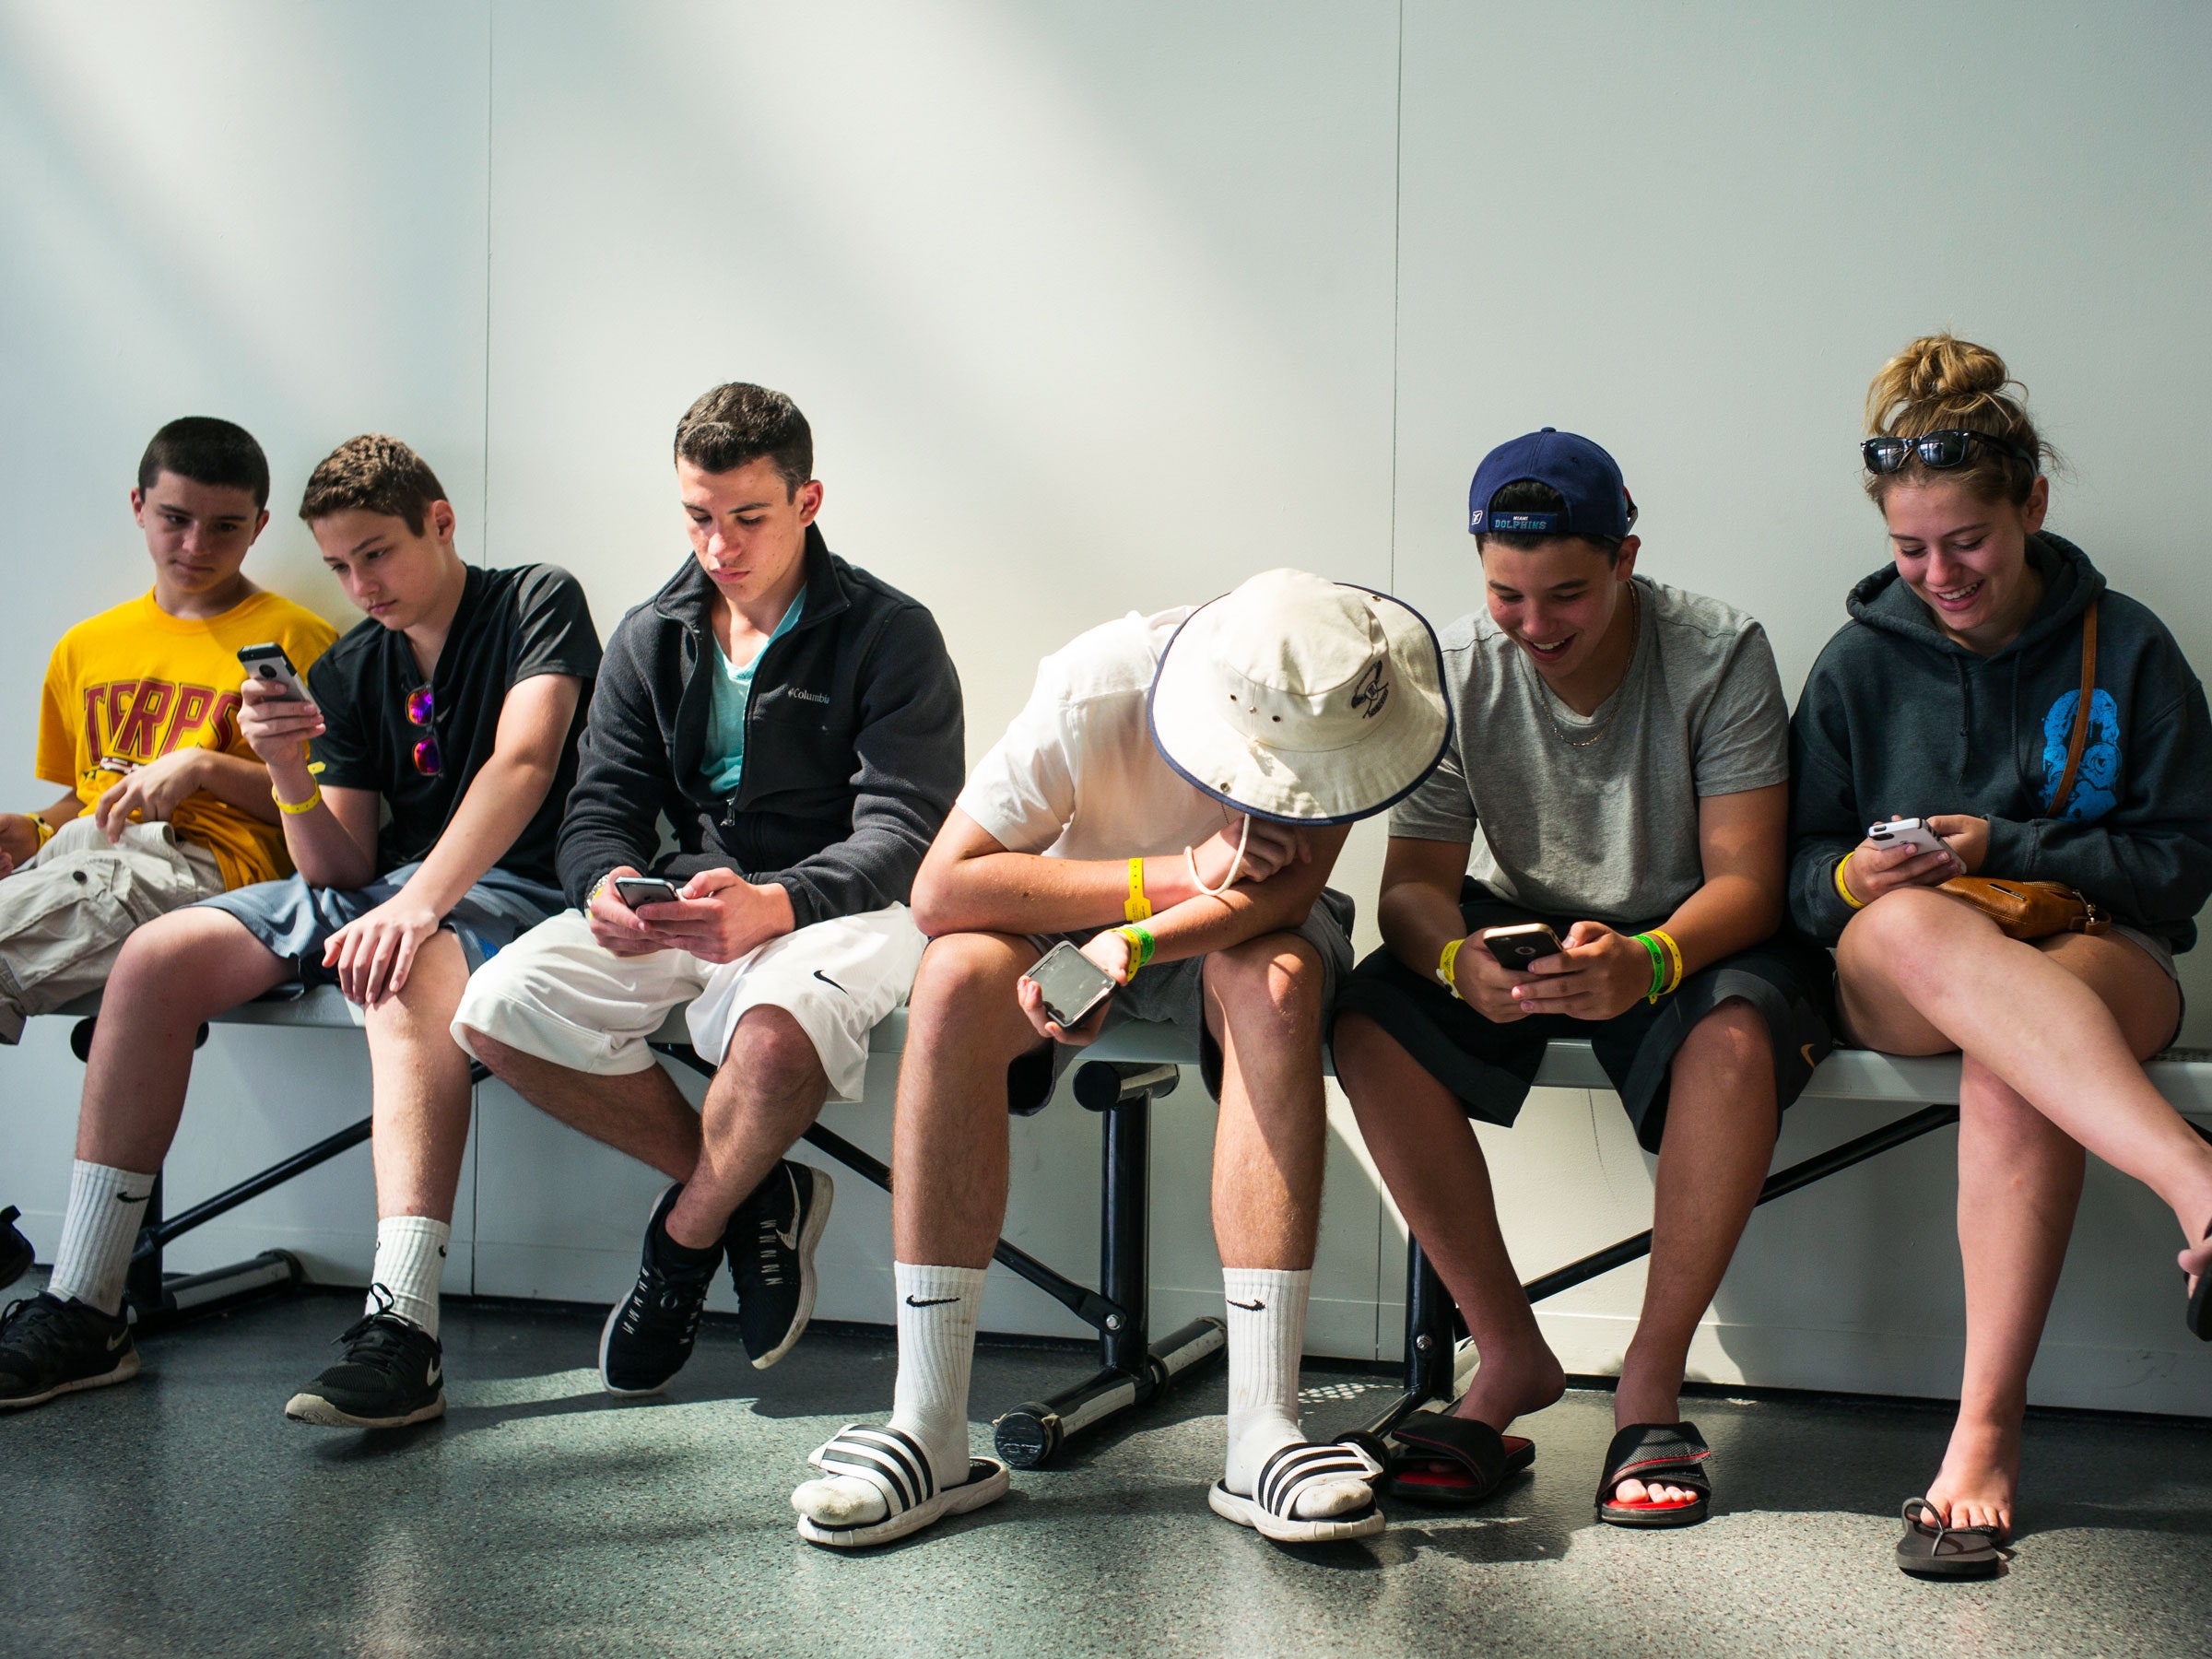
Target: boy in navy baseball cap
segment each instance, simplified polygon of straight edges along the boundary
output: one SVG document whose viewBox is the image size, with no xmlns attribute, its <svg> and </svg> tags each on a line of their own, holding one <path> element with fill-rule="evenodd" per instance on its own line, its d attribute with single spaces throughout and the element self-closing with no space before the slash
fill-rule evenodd
<svg viewBox="0 0 2212 1659">
<path fill-rule="evenodd" d="M 1497 447 L 1477 467 L 1467 504 L 1487 602 L 1441 633 L 1455 735 L 1440 767 L 1393 812 L 1379 915 L 1385 947 L 1360 965 L 1340 994 L 1333 1041 L 1338 1076 L 1394 1196 L 1458 1302 L 1484 1363 L 1452 1415 L 1420 1414 L 1401 1429 L 1390 1479 L 1397 1494 L 1474 1504 L 1534 1459 L 1535 1447 L 1502 1431 L 1559 1397 L 1564 1373 L 1523 1297 L 1499 1228 L 1488 1171 L 1467 1119 L 1511 1125 L 1552 1037 L 1589 1039 L 1646 1149 L 1658 1153 L 1655 1237 L 1642 1315 L 1621 1367 L 1615 1437 L 1598 1477 L 1597 1518 L 1633 1527 L 1691 1524 L 1708 1513 L 1707 1449 L 1677 1406 L 1688 1344 L 1730 1259 L 1766 1172 L 1780 1118 L 1829 1046 L 1826 953 L 1775 933 L 1784 909 L 1788 708 L 1760 625 L 1725 605 L 1638 576 L 1637 508 L 1614 458 L 1591 440 L 1547 427 Z"/>
</svg>

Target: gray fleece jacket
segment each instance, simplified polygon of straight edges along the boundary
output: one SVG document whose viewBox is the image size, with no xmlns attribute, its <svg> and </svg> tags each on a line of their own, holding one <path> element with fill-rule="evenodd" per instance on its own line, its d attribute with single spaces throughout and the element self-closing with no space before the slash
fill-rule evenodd
<svg viewBox="0 0 2212 1659">
<path fill-rule="evenodd" d="M 1989 820 L 1989 850 L 1981 874 L 2059 881 L 2078 888 L 2121 921 L 2187 950 L 2195 941 L 2194 915 L 2212 893 L 2212 724 L 2203 687 L 2168 630 L 2147 606 L 2112 591 L 2078 547 L 2048 532 L 2030 537 L 2028 555 L 2046 584 L 2041 604 L 2016 641 L 1985 659 L 1942 635 L 1927 608 L 1888 566 L 1859 582 L 1847 600 L 1852 620 L 1831 639 L 1812 668 L 1793 717 L 1791 915 L 1800 929 L 1832 945 L 1852 915 L 1834 886 L 1835 868 L 1879 818 L 1964 813 Z M 2041 816 L 2062 774 L 2080 690 L 2082 615 L 2093 598 L 2100 601 L 2097 668 L 2088 743 L 2075 788 L 2057 819 Z"/>
</svg>

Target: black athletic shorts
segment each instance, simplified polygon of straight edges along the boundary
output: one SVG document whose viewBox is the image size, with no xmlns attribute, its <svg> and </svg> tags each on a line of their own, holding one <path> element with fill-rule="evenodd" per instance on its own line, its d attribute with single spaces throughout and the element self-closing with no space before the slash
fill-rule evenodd
<svg viewBox="0 0 2212 1659">
<path fill-rule="evenodd" d="M 1355 1012 L 1370 1018 L 1459 1100 L 1469 1117 L 1502 1126 L 1513 1124 L 1551 1039 L 1586 1039 L 1618 1093 L 1643 1147 L 1656 1152 L 1664 1132 L 1672 1060 L 1691 1028 L 1724 1002 L 1740 998 L 1759 1012 L 1769 1031 L 1779 1106 L 1792 1105 L 1832 1045 L 1833 963 L 1827 950 L 1787 929 L 1771 939 L 1703 968 L 1654 1006 L 1642 999 L 1609 1021 L 1590 1021 L 1559 1015 L 1539 1015 L 1507 1024 L 1495 1023 L 1453 995 L 1433 976 L 1414 972 L 1384 948 L 1363 959 L 1339 993 L 1333 1018 Z M 1462 889 L 1461 911 L 1466 931 L 1544 921 L 1563 937 L 1574 919 L 1538 914 L 1504 901 L 1470 878 Z"/>
</svg>

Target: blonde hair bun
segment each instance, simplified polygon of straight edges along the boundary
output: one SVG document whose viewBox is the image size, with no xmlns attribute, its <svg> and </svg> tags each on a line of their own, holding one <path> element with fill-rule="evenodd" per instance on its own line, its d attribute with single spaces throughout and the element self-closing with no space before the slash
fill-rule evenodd
<svg viewBox="0 0 2212 1659">
<path fill-rule="evenodd" d="M 1869 386 L 1865 413 L 1868 434 L 1916 438 L 1933 431 L 1956 429 L 1989 434 L 2040 458 L 2051 455 L 2025 409 L 2026 388 L 2010 375 L 2002 358 L 1986 347 L 1960 338 L 1947 331 L 1915 339 L 1883 365 Z M 2034 475 L 2033 466 L 1992 454 L 1978 454 L 1954 477 L 1971 477 L 1988 492 L 2023 500 Z M 1914 462 L 1901 474 L 1868 478 L 1868 488 L 1878 500 L 1892 481 L 1920 470 Z"/>
</svg>

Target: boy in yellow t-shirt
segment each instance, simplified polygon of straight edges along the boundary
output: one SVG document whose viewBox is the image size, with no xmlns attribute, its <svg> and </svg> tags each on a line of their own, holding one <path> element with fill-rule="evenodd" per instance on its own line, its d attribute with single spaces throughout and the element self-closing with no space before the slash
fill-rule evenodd
<svg viewBox="0 0 2212 1659">
<path fill-rule="evenodd" d="M 0 813 L 0 1042 L 15 1043 L 26 1019 L 100 987 L 127 933 L 153 916 L 235 887 L 272 879 L 290 870 L 265 768 L 240 735 L 241 646 L 277 641 L 302 673 L 336 638 L 324 619 L 253 584 L 240 572 L 245 555 L 267 522 L 268 467 L 260 445 L 242 428 L 211 418 L 184 418 L 161 428 L 146 451 L 130 500 L 155 568 L 152 592 L 77 624 L 54 647 L 41 704 L 37 776 L 69 789 L 55 804 L 30 814 Z"/>
</svg>

